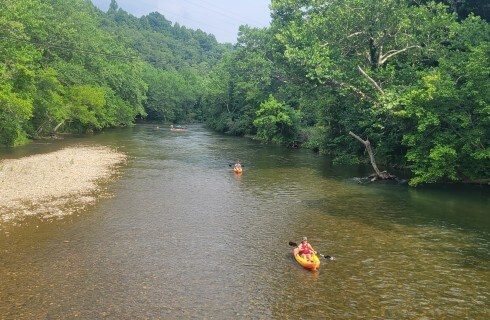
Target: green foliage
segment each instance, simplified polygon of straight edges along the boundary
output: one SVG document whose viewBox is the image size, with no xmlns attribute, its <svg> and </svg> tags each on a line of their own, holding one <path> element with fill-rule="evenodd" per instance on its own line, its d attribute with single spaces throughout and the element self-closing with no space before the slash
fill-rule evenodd
<svg viewBox="0 0 490 320">
<path fill-rule="evenodd" d="M 172 24 L 156 12 L 138 19 L 125 12 L 113 0 L 107 13 L 102 13 L 89 1 L 81 0 L 23 1 L 1 1 L 0 22 L 0 144 L 13 145 L 26 142 L 28 137 L 33 138 L 49 135 L 56 131 L 81 132 L 100 130 L 107 127 L 130 125 L 138 117 L 148 116 L 152 120 L 179 121 L 202 120 L 203 84 L 211 67 L 217 63 L 226 47 L 218 44 L 213 36 Z"/>
<path fill-rule="evenodd" d="M 439 145 L 435 145 L 429 152 L 429 158 L 423 158 L 424 154 L 419 153 L 417 149 L 410 150 L 407 154 L 409 160 L 417 164 L 417 165 L 414 169 L 415 177 L 410 182 L 411 185 L 416 185 L 420 183 L 436 182 L 442 179 L 448 179 L 453 181 L 457 180 L 457 176 L 455 168 L 455 162 L 457 158 L 456 150 L 446 145 L 443 146 Z"/>
<path fill-rule="evenodd" d="M 30 122 L 30 135 L 35 137 L 47 133 L 59 123 L 66 119 L 68 110 L 64 106 L 64 102 L 65 89 L 59 81 L 57 77 L 57 73 L 54 69 L 46 68 L 38 72 L 35 79 L 36 87 L 34 98 L 34 112 L 33 117 Z"/>
<path fill-rule="evenodd" d="M 146 79 L 149 84 L 148 98 L 145 104 L 145 108 L 148 114 L 149 118 L 167 122 L 193 121 L 197 119 L 191 119 L 191 111 L 197 102 L 202 91 L 200 82 L 201 80 L 199 76 L 195 74 L 193 70 L 171 71 L 158 70 L 151 67 L 146 73 Z M 198 117 L 195 112 L 193 117 Z"/>
<path fill-rule="evenodd" d="M 205 96 L 204 83 L 208 81 L 209 69 L 218 63 L 222 56 L 226 46 L 218 44 L 214 37 L 199 30 L 194 31 L 170 22 L 162 15 L 156 12 L 140 18 L 133 17 L 119 8 L 114 1 L 107 14 L 102 21 L 104 29 L 115 35 L 125 46 L 133 49 L 145 63 L 142 68 L 142 77 L 147 86 L 148 91 L 143 104 L 148 119 L 168 122 L 203 121 L 203 106 L 202 102 Z"/>
<path fill-rule="evenodd" d="M 269 95 L 279 87 L 277 75 L 280 74 L 280 66 L 275 65 L 271 57 L 274 53 L 274 41 L 270 32 L 262 29 L 254 29 L 247 27 L 241 27 L 239 33 L 239 39 L 234 51 L 226 55 L 222 61 L 215 67 L 210 75 L 206 88 L 207 93 L 204 99 L 207 105 L 206 114 L 210 127 L 216 130 L 238 135 L 255 134 L 256 129 L 253 123 L 256 116 L 256 111 L 262 102 L 268 99 Z"/>
<path fill-rule="evenodd" d="M 273 21 L 270 27 L 265 29 L 242 28 L 236 49 L 212 72 L 213 89 L 209 91 L 207 112 L 212 128 L 242 134 L 256 133 L 260 139 L 282 143 L 297 140 L 304 146 L 332 157 L 335 163 L 351 163 L 368 162 L 363 146 L 347 134 L 350 130 L 370 140 L 375 150 L 378 163 L 410 168 L 413 174 L 411 184 L 484 180 L 490 178 L 489 151 L 489 101 L 490 97 L 489 30 L 488 22 L 472 14 L 480 15 L 485 19 L 485 5 L 474 0 L 458 1 L 365 0 L 336 0 L 330 1 L 304 0 L 273 0 L 271 4 Z M 251 121 L 257 130 L 248 129 Z M 302 114 L 301 120 L 290 115 Z"/>
<path fill-rule="evenodd" d="M 298 112 L 282 103 L 279 102 L 271 95 L 268 100 L 262 103 L 256 113 L 256 119 L 252 122 L 257 128 L 257 137 L 261 140 L 266 141 L 270 141 L 278 143 L 288 143 L 294 141 L 297 135 L 299 116 Z"/>
<path fill-rule="evenodd" d="M 490 120 L 490 85 L 487 81 L 490 77 L 490 52 L 489 39 L 490 29 L 487 23 L 473 17 L 456 26 L 451 47 L 439 60 L 439 66 L 429 71 L 420 73 L 421 80 L 400 96 L 398 116 L 410 121 L 413 129 L 405 133 L 403 142 L 408 148 L 407 158 L 412 165 L 415 174 L 412 184 L 450 180 L 475 180 L 488 176 L 488 143 Z"/>
<path fill-rule="evenodd" d="M 31 101 L 27 99 L 24 99 L 17 94 L 13 92 L 12 88 L 7 85 L 1 84 L 0 87 L 0 143 L 12 146 L 19 145 L 25 143 L 27 137 L 24 129 L 28 120 L 31 116 L 33 107 Z"/>
<path fill-rule="evenodd" d="M 464 20 L 466 18 L 471 14 L 477 15 L 484 19 L 488 22 L 490 22 L 490 3 L 486 0 L 436 0 L 436 2 L 440 2 L 446 4 L 450 10 L 457 14 L 460 20 Z M 420 0 L 422 1 L 417 1 L 417 3 L 426 3 L 434 0 Z"/>
<path fill-rule="evenodd" d="M 320 125 L 312 127 L 306 127 L 302 129 L 300 133 L 301 139 L 303 143 L 303 147 L 314 150 L 316 152 L 321 152 L 321 150 L 326 143 L 325 139 L 327 135 L 326 128 Z"/>
<path fill-rule="evenodd" d="M 130 125 L 136 118 L 173 122 L 205 121 L 212 129 L 238 135 L 255 135 L 261 140 L 279 143 L 298 143 L 332 157 L 335 163 L 358 163 L 366 160 L 363 146 L 347 134 L 350 130 L 371 141 L 380 165 L 394 165 L 411 168 L 413 184 L 490 179 L 490 60 L 490 32 L 486 2 L 478 0 L 441 0 L 435 1 L 379 0 L 272 0 L 271 7 L 273 20 L 270 27 L 262 29 L 240 27 L 238 43 L 234 47 L 218 44 L 214 36 L 173 24 L 157 12 L 138 18 L 124 11 L 113 0 L 107 13 L 103 13 L 86 0 L 43 0 L 0 1 L 0 145 L 17 145 L 35 137 L 48 135 L 55 131 L 78 132 L 101 130 L 107 127 Z"/>
</svg>

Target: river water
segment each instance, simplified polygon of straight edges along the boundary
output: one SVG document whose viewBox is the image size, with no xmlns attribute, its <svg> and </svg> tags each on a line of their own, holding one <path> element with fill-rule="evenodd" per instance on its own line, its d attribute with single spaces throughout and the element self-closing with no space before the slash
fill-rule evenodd
<svg viewBox="0 0 490 320">
<path fill-rule="evenodd" d="M 415 189 L 393 184 L 359 185 L 351 178 L 369 173 L 369 168 L 336 167 L 323 157 L 304 150 L 291 150 L 277 146 L 264 145 L 250 140 L 217 135 L 200 126 L 192 126 L 188 132 L 178 133 L 148 125 L 138 125 L 133 128 L 110 131 L 94 136 L 47 143 L 36 143 L 4 153 L 0 157 L 15 157 L 54 150 L 77 144 L 110 146 L 129 154 L 130 160 L 116 179 L 105 186 L 109 195 L 84 212 L 57 220 L 30 219 L 0 228 L 0 319 L 366 319 L 490 319 L 490 210 L 488 188 L 464 187 L 436 187 Z M 305 235 L 319 252 L 335 256 L 337 261 L 323 261 L 319 272 L 313 273 L 301 268 L 291 256 L 289 241 L 298 241 Z M 232 173 L 227 164 L 241 158 L 245 171 L 240 177 Z"/>
</svg>

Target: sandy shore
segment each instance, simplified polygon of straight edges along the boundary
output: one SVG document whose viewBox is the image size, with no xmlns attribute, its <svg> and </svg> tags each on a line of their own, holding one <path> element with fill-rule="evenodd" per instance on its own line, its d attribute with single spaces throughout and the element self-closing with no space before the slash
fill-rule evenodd
<svg viewBox="0 0 490 320">
<path fill-rule="evenodd" d="M 21 219 L 27 216 L 39 216 L 45 218 L 68 215 L 89 205 L 96 201 L 100 183 L 110 178 L 115 172 L 116 168 L 126 160 L 126 156 L 107 147 L 91 147 L 82 146 L 66 148 L 52 153 L 36 155 L 18 159 L 9 159 L 0 161 L 0 222 Z"/>
</svg>

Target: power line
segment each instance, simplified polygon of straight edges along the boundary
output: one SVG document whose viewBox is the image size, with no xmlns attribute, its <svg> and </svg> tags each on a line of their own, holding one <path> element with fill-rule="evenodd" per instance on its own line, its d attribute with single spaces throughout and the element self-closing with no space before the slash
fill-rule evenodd
<svg viewBox="0 0 490 320">
<path fill-rule="evenodd" d="M 162 13 L 165 14 L 169 13 L 175 18 L 181 20 L 187 21 L 191 21 L 200 24 L 197 28 L 208 27 L 216 30 L 223 31 L 223 26 L 220 27 L 203 21 L 188 17 L 182 15 L 167 9 L 161 9 Z M 187 0 L 181 0 L 186 2 L 195 6 L 200 7 L 207 10 L 215 12 L 231 19 L 234 21 L 239 20 L 228 15 L 222 11 L 215 10 L 211 8 L 194 3 Z M 234 28 L 238 28 L 238 25 L 233 23 L 226 22 L 224 23 Z M 243 20 L 239 21 L 247 24 L 249 23 Z M 204 2 L 209 3 L 205 1 L 200 2 Z M 244 19 L 248 19 L 243 17 L 242 17 Z M 261 23 L 255 21 L 259 24 Z M 238 16 L 240 15 L 235 15 Z"/>
<path fill-rule="evenodd" d="M 245 20 L 235 18 L 238 16 L 232 17 L 234 16 L 229 15 L 223 11 L 214 9 L 210 7 L 204 6 L 200 4 L 194 3 L 190 1 L 186 0 L 180 0 L 186 2 L 194 6 L 202 8 L 209 11 L 214 12 L 234 21 L 238 21 L 245 24 L 249 24 L 249 22 Z M 248 17 L 243 19 L 247 19 L 248 21 Z"/>
<path fill-rule="evenodd" d="M 223 31 L 223 27 L 215 26 L 217 25 L 212 25 L 202 21 L 187 17 L 184 16 L 171 11 L 166 9 L 162 9 L 163 12 L 161 12 L 165 15 L 167 12 L 171 14 L 175 17 L 180 19 L 192 21 L 201 25 L 221 31 Z M 238 27 L 235 25 L 233 25 L 229 23 L 226 23 L 229 25 L 234 27 Z"/>
<path fill-rule="evenodd" d="M 220 8 L 214 4 L 204 0 L 200 0 L 201 3 L 204 3 L 211 7 L 208 8 L 208 9 L 216 12 L 217 11 L 221 12 L 224 15 L 231 15 L 237 17 L 241 19 L 245 19 L 241 22 L 249 23 L 246 21 L 252 21 L 258 24 L 262 24 L 263 23 L 257 20 L 248 18 L 228 10 Z M 188 2 L 190 2 L 187 0 L 182 0 Z M 212 6 L 215 9 L 211 9 Z M 193 4 L 196 5 L 198 4 Z"/>
<path fill-rule="evenodd" d="M 191 21 L 207 27 L 218 30 L 222 31 L 223 29 L 224 28 L 213 25 L 208 24 L 204 22 L 187 17 L 179 15 L 170 11 L 167 12 L 170 12 L 175 18 L 179 18 L 185 20 Z M 198 27 L 196 27 L 199 29 L 202 29 Z M 178 21 L 174 21 L 174 23 L 176 22 Z"/>
</svg>

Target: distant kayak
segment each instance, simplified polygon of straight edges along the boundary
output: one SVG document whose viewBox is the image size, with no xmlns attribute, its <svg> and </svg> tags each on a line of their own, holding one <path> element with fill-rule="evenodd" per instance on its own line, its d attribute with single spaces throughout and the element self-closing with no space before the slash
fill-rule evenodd
<svg viewBox="0 0 490 320">
<path fill-rule="evenodd" d="M 239 174 L 243 173 L 243 169 L 238 167 L 234 167 L 236 168 L 233 168 L 233 171 L 238 174 Z"/>
<path fill-rule="evenodd" d="M 183 132 L 187 131 L 187 128 L 185 127 L 181 127 L 179 126 L 175 127 L 172 125 L 171 124 L 170 129 L 171 131 L 178 132 Z"/>
<path fill-rule="evenodd" d="M 308 260 L 303 258 L 299 253 L 299 249 L 294 247 L 293 251 L 293 255 L 295 259 L 300 265 L 306 269 L 313 271 L 318 270 L 320 266 L 320 262 L 319 258 L 316 254 L 312 254 L 311 257 L 312 257 L 312 261 L 308 261 Z"/>
</svg>

